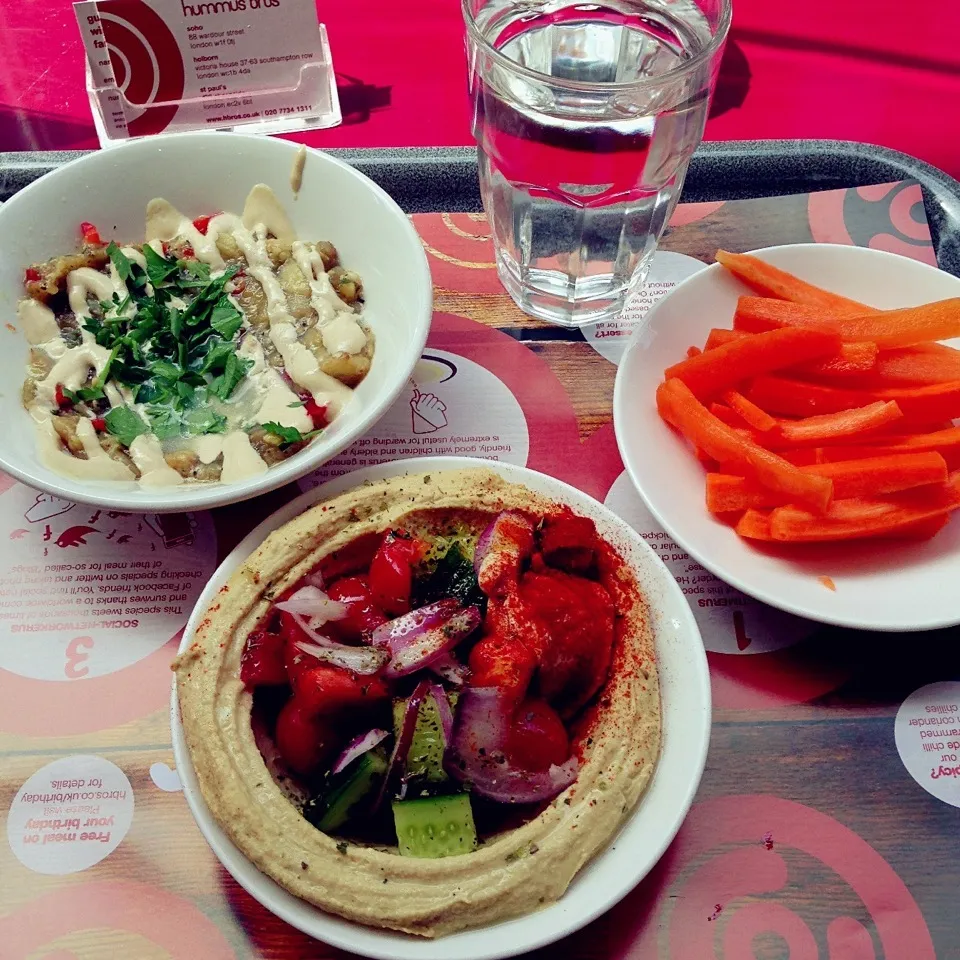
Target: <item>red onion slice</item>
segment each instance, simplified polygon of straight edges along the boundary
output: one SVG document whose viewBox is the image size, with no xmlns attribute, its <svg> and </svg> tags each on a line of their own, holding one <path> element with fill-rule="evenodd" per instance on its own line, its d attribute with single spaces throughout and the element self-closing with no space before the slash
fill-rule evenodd
<svg viewBox="0 0 960 960">
<path fill-rule="evenodd" d="M 371 639 L 372 645 L 386 647 L 394 655 L 416 640 L 422 632 L 444 622 L 448 617 L 459 610 L 460 606 L 456 600 L 447 599 L 413 610 L 374 629 Z"/>
<path fill-rule="evenodd" d="M 469 668 L 455 659 L 450 653 L 446 652 L 431 663 L 428 668 L 440 678 L 457 687 L 464 686 L 470 675 Z"/>
<path fill-rule="evenodd" d="M 441 685 L 435 682 L 431 682 L 428 689 L 429 695 L 434 699 L 443 734 L 445 748 L 451 744 L 454 724 L 454 715 L 447 695 Z"/>
<path fill-rule="evenodd" d="M 502 751 L 514 703 L 495 688 L 478 688 L 463 691 L 458 702 L 452 743 L 445 756 L 445 769 L 452 778 L 464 784 L 472 792 L 501 803 L 528 803 L 541 802 L 554 797 L 576 780 L 579 768 L 578 758 L 573 755 L 561 765 L 552 765 L 547 771 L 530 771 L 513 766 Z"/>
<path fill-rule="evenodd" d="M 368 647 L 354 647 L 327 642 L 324 646 L 299 641 L 295 644 L 299 650 L 325 663 L 340 667 L 361 675 L 370 675 L 378 672 L 387 662 L 389 658 L 387 652 Z"/>
<path fill-rule="evenodd" d="M 379 808 L 383 801 L 398 764 L 405 764 L 412 742 L 420 707 L 430 688 L 429 682 L 424 680 L 419 683 L 407 700 L 400 727 L 383 781 L 376 801 L 373 808 L 374 812 Z"/>
<path fill-rule="evenodd" d="M 389 732 L 382 729 L 373 729 L 352 739 L 340 755 L 331 770 L 332 774 L 338 774 L 356 759 L 377 746 L 389 736 Z"/>
<path fill-rule="evenodd" d="M 307 617 L 312 627 L 317 627 L 331 620 L 340 620 L 345 618 L 348 612 L 346 606 L 338 601 L 333 600 L 322 590 L 318 587 L 313 585 L 306 585 L 298 590 L 287 599 L 275 604 L 276 608 L 298 615 Z"/>
<path fill-rule="evenodd" d="M 522 561 L 528 558 L 532 552 L 534 543 L 534 523 L 520 511 L 501 511 L 481 534 L 478 540 L 474 557 L 474 567 L 481 590 L 489 596 L 497 592 L 504 580 L 518 578 Z"/>
<path fill-rule="evenodd" d="M 448 652 L 480 626 L 482 618 L 478 607 L 467 607 L 453 614 L 437 625 L 421 631 L 401 648 L 394 650 L 392 659 L 384 670 L 384 675 L 389 678 L 397 678 L 430 666 L 434 661 Z"/>
</svg>

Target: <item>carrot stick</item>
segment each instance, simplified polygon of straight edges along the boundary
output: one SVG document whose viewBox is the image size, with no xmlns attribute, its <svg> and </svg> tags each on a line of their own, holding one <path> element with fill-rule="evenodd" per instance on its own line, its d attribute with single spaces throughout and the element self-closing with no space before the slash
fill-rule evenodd
<svg viewBox="0 0 960 960">
<path fill-rule="evenodd" d="M 838 412 L 878 401 L 895 401 L 903 412 L 904 424 L 920 424 L 960 417 L 960 380 L 917 387 L 904 387 L 864 390 L 855 390 L 772 376 L 761 376 L 756 379 L 746 393 L 749 399 L 768 412 L 799 417 Z"/>
<path fill-rule="evenodd" d="M 727 405 L 716 402 L 712 402 L 708 410 L 724 423 L 729 426 L 736 429 L 742 429 L 747 428 L 747 424 L 739 414 Z"/>
<path fill-rule="evenodd" d="M 942 456 L 934 452 L 914 453 L 806 466 L 800 468 L 802 472 L 830 478 L 834 485 L 834 496 L 838 498 L 868 497 L 897 492 L 928 484 L 945 482 L 947 478 L 947 465 Z M 725 513 L 753 508 L 778 506 L 785 503 L 781 495 L 764 487 L 751 478 L 727 474 L 710 472 L 706 478 L 706 506 L 711 513 Z"/>
<path fill-rule="evenodd" d="M 731 253 L 718 249 L 715 259 L 742 281 L 762 295 L 828 309 L 846 314 L 868 313 L 874 308 L 815 286 L 752 255 Z"/>
<path fill-rule="evenodd" d="M 686 351 L 686 355 L 689 359 L 700 355 L 702 352 L 700 348 L 692 344 Z"/>
<path fill-rule="evenodd" d="M 882 500 L 842 499 L 834 501 L 825 514 L 818 515 L 800 507 L 791 505 L 774 508 L 770 515 L 770 529 L 773 540 L 791 542 L 817 542 L 853 539 L 893 533 L 917 522 L 940 516 L 960 507 L 960 493 L 953 478 L 948 482 L 933 489 L 913 490 L 891 495 Z"/>
<path fill-rule="evenodd" d="M 740 332 L 757 333 L 789 326 L 833 330 L 839 332 L 843 315 L 842 311 L 838 313 L 823 306 L 800 303 L 772 297 L 760 297 L 744 295 L 739 297 L 733 323 L 734 329 Z"/>
<path fill-rule="evenodd" d="M 675 378 L 684 382 L 695 396 L 701 399 L 714 395 L 742 381 L 747 377 L 776 370 L 837 352 L 841 343 L 835 335 L 826 331 L 785 328 L 767 332 L 725 344 L 669 367 L 665 372 L 665 379 Z"/>
<path fill-rule="evenodd" d="M 872 309 L 855 314 L 831 312 L 815 306 L 745 296 L 739 298 L 734 320 L 734 328 L 741 331 L 756 332 L 787 328 L 832 330 L 845 342 L 869 341 L 881 348 L 899 347 L 960 336 L 960 298 L 952 298 L 916 306 L 882 311 Z"/>
<path fill-rule="evenodd" d="M 878 401 L 871 404 L 830 414 L 820 415 L 794 421 L 780 421 L 779 434 L 788 446 L 810 443 L 820 444 L 853 436 L 858 437 L 872 432 L 885 425 L 902 418 L 902 414 L 895 401 Z"/>
<path fill-rule="evenodd" d="M 748 336 L 748 333 L 740 331 L 721 328 L 713 328 L 710 332 L 704 347 L 704 351 L 709 351 L 723 344 L 737 340 L 741 340 Z"/>
<path fill-rule="evenodd" d="M 878 353 L 873 369 L 863 382 L 867 385 L 877 387 L 939 383 L 960 379 L 960 350 L 938 343 L 924 343 L 907 347 L 885 350 Z"/>
<path fill-rule="evenodd" d="M 767 432 L 777 427 L 777 420 L 737 391 L 729 390 L 724 393 L 723 398 L 725 403 L 740 416 L 748 426 L 761 432 Z"/>
<path fill-rule="evenodd" d="M 772 540 L 769 511 L 763 511 L 755 509 L 748 509 L 739 520 L 735 528 L 737 533 L 742 537 L 755 540 L 768 541 Z"/>
<path fill-rule="evenodd" d="M 869 377 L 874 369 L 879 352 L 876 344 L 868 341 L 843 343 L 836 355 L 800 365 L 788 372 L 796 375 L 816 379 L 821 377 L 830 379 L 837 378 Z"/>
<path fill-rule="evenodd" d="M 946 513 L 937 516 L 918 521 L 881 535 L 882 538 L 895 539 L 926 540 L 938 534 L 949 521 L 950 515 Z"/>
<path fill-rule="evenodd" d="M 826 509 L 832 497 L 832 483 L 829 479 L 803 474 L 792 464 L 740 435 L 710 413 L 683 382 L 677 379 L 670 379 L 659 385 L 657 392 L 657 405 L 661 417 L 679 430 L 692 444 L 720 462 L 736 462 L 748 467 L 762 484 L 820 510 Z"/>
</svg>

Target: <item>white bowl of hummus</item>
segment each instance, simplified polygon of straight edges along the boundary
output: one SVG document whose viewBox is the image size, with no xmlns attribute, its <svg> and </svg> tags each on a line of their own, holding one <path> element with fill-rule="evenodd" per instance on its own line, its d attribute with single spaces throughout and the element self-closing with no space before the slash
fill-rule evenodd
<svg viewBox="0 0 960 960">
<path fill-rule="evenodd" d="M 574 932 L 617 902 L 649 872 L 675 835 L 699 785 L 709 739 L 711 690 L 702 643 L 685 598 L 654 553 L 631 529 L 593 499 L 554 479 L 522 468 L 463 458 L 423 458 L 370 467 L 331 482 L 291 502 L 250 534 L 216 572 L 191 617 L 178 655 L 171 716 L 175 759 L 191 811 L 224 867 L 261 903 L 306 933 L 368 957 L 497 959 L 534 949 Z"/>
<path fill-rule="evenodd" d="M 340 452 L 378 418 L 395 399 L 421 354 L 432 314 L 432 286 L 422 246 L 406 215 L 379 187 L 340 160 L 278 139 L 199 132 L 139 142 L 81 158 L 41 178 L 0 207 L 6 254 L 0 267 L 0 308 L 6 315 L 0 366 L 6 384 L 0 428 L 0 467 L 24 482 L 67 499 L 134 511 L 185 511 L 243 500 L 295 480 Z"/>
</svg>

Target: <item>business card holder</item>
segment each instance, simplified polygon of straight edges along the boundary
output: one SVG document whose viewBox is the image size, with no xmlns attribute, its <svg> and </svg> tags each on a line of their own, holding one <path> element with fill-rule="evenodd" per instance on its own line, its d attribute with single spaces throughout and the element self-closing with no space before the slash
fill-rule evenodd
<svg viewBox="0 0 960 960">
<path fill-rule="evenodd" d="M 165 98 L 159 82 L 150 83 L 150 77 L 142 78 L 125 75 L 120 84 L 112 75 L 103 83 L 96 83 L 88 59 L 86 63 L 86 84 L 95 126 L 101 146 L 106 147 L 139 137 L 208 129 L 268 134 L 288 133 L 332 127 L 341 123 L 342 118 L 331 53 L 325 26 L 319 26 L 321 58 L 302 65 L 295 85 L 224 94 L 215 77 L 201 96 L 190 98 Z M 241 73 L 248 61 L 238 61 L 236 72 Z"/>
</svg>

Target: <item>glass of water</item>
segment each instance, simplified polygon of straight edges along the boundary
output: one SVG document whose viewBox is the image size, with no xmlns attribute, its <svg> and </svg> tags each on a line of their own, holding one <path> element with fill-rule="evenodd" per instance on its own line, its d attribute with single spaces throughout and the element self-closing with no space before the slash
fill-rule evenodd
<svg viewBox="0 0 960 960">
<path fill-rule="evenodd" d="M 614 317 L 643 282 L 661 234 L 677 202 L 690 158 L 702 138 L 710 99 L 731 18 L 730 0 L 604 0 L 598 3 L 573 3 L 562 0 L 461 0 L 465 20 L 474 134 L 478 144 L 481 194 L 493 235 L 499 278 L 520 308 L 530 315 L 563 326 L 576 327 Z"/>
</svg>

